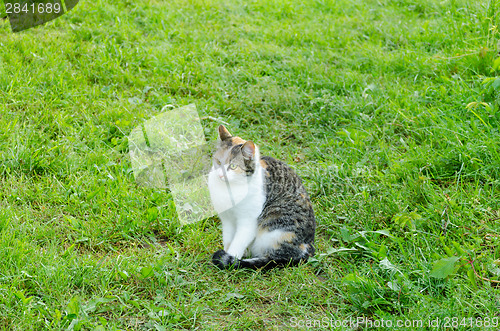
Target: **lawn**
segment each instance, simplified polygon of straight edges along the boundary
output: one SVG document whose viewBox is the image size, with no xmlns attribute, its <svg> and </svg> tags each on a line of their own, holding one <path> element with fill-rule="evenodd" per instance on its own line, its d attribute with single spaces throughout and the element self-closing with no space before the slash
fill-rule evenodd
<svg viewBox="0 0 500 331">
<path fill-rule="evenodd" d="M 82 1 L 67 14 L 42 26 L 13 34 L 7 19 L 0 19 L 0 330 L 48 330 L 280 329 L 318 327 L 345 329 L 436 329 L 448 326 L 462 331 L 500 325 L 500 75 L 498 13 L 500 1 L 423 0 L 207 1 Z M 304 180 L 317 215 L 316 256 L 301 267 L 263 271 L 220 271 L 210 264 L 211 254 L 222 247 L 220 222 L 216 216 L 182 227 L 169 189 L 139 186 L 134 179 L 127 138 L 134 128 L 170 108 L 196 104 L 207 139 L 214 142 L 218 125 L 225 122 L 230 131 L 259 145 L 262 153 L 288 162 Z"/>
</svg>

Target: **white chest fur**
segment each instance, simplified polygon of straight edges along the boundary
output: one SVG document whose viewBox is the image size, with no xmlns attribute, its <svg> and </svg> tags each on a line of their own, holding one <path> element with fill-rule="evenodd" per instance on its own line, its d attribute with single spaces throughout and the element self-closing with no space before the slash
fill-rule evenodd
<svg viewBox="0 0 500 331">
<path fill-rule="evenodd" d="M 212 202 L 222 222 L 224 250 L 229 254 L 237 258 L 241 258 L 249 245 L 255 240 L 257 233 L 257 220 L 262 211 L 265 201 L 264 179 L 263 169 L 258 166 L 252 176 L 245 176 L 227 181 L 221 180 L 216 171 L 212 171 L 209 175 L 209 188 Z"/>
<path fill-rule="evenodd" d="M 263 171 L 261 167 L 257 167 L 252 176 L 241 176 L 241 178 L 231 178 L 227 181 L 221 180 L 215 170 L 211 171 L 208 178 L 208 183 L 211 199 L 215 209 L 219 214 L 230 210 L 232 214 L 239 214 L 246 215 L 250 210 L 252 214 L 257 211 L 259 216 L 265 200 L 265 195 L 263 177 Z"/>
</svg>

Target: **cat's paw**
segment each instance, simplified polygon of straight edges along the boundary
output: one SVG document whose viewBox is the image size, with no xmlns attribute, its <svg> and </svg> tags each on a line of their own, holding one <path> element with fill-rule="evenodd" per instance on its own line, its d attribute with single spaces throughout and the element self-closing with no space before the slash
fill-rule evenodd
<svg viewBox="0 0 500 331">
<path fill-rule="evenodd" d="M 233 265 L 235 261 L 235 258 L 227 253 L 223 250 L 219 250 L 213 254 L 212 259 L 213 264 L 217 266 L 218 268 L 223 269 L 228 268 L 228 267 Z"/>
</svg>

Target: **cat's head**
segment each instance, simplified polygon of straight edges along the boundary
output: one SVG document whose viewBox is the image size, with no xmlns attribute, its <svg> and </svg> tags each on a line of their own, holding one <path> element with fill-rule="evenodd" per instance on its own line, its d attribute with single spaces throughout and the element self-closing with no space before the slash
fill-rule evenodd
<svg viewBox="0 0 500 331">
<path fill-rule="evenodd" d="M 255 172 L 259 156 L 258 147 L 251 141 L 246 141 L 239 137 L 233 136 L 229 132 L 222 124 L 218 127 L 219 135 L 217 149 L 213 156 L 213 171 L 216 171 L 218 176 L 222 181 L 236 182 L 246 182 L 248 176 L 252 176 Z"/>
</svg>

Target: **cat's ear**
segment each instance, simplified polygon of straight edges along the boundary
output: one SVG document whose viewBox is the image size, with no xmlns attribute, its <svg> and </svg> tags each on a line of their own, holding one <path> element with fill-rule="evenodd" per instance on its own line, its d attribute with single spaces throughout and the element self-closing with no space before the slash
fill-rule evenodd
<svg viewBox="0 0 500 331">
<path fill-rule="evenodd" d="M 219 133 L 219 137 L 221 141 L 223 141 L 227 139 L 232 137 L 231 133 L 226 129 L 224 125 L 220 125 L 218 129 Z"/>
<path fill-rule="evenodd" d="M 251 141 L 246 141 L 242 146 L 241 148 L 242 154 L 244 158 L 250 160 L 254 159 L 255 155 L 255 144 Z"/>
</svg>

